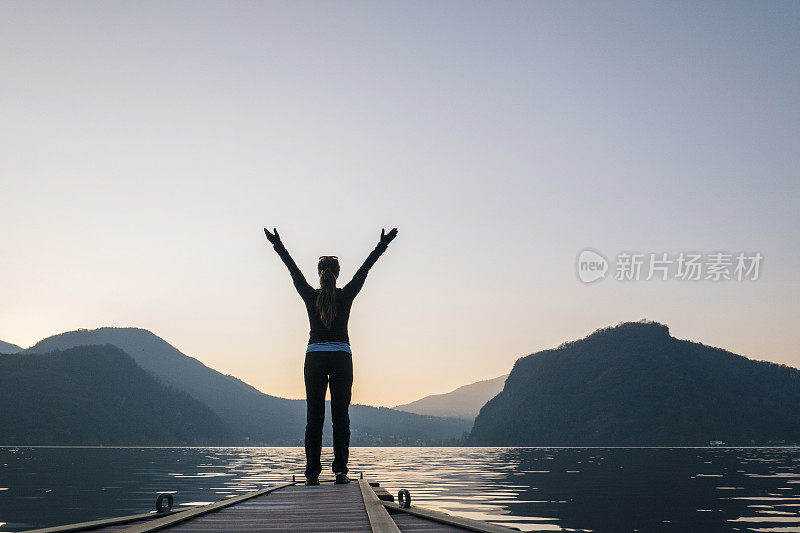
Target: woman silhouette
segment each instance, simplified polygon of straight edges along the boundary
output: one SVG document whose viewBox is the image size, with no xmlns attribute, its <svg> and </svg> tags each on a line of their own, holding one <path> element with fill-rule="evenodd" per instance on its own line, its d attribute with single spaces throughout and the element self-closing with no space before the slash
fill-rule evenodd
<svg viewBox="0 0 800 533">
<path fill-rule="evenodd" d="M 264 228 L 268 240 L 288 268 L 295 287 L 305 304 L 310 324 L 310 334 L 305 356 L 304 373 L 307 407 L 307 419 L 305 431 L 306 485 L 317 485 L 321 467 L 320 457 L 321 453 L 326 391 L 330 384 L 334 460 L 332 466 L 336 484 L 350 483 L 347 477 L 350 433 L 348 412 L 353 378 L 352 355 L 350 347 L 347 327 L 352 302 L 363 286 L 368 272 L 398 233 L 395 227 L 387 235 L 382 229 L 379 243 L 356 272 L 351 281 L 341 288 L 335 287 L 339 272 L 339 264 L 337 256 L 323 256 L 319 258 L 318 269 L 320 280 L 320 289 L 315 289 L 310 286 L 284 246 L 276 229 L 271 233 Z"/>
</svg>

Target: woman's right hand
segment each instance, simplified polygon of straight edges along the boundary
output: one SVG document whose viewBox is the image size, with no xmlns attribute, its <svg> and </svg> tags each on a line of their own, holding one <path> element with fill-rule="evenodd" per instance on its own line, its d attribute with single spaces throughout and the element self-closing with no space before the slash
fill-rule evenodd
<svg viewBox="0 0 800 533">
<path fill-rule="evenodd" d="M 273 228 L 273 233 L 270 233 L 268 229 L 264 227 L 264 231 L 268 241 L 274 245 L 279 243 L 281 242 L 280 237 L 278 233 L 276 228 Z"/>
<path fill-rule="evenodd" d="M 388 245 L 397 235 L 397 228 L 393 228 L 388 234 L 385 234 L 385 229 L 382 228 L 381 236 L 380 239 L 380 243 Z"/>
</svg>

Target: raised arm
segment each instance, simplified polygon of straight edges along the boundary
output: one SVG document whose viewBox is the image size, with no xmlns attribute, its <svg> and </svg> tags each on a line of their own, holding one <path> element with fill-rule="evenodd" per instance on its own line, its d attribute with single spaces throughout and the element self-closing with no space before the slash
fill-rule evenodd
<svg viewBox="0 0 800 533">
<path fill-rule="evenodd" d="M 375 248 L 368 256 L 360 268 L 357 270 L 352 279 L 342 290 L 352 293 L 353 296 L 357 295 L 363 286 L 366 279 L 367 274 L 370 269 L 387 248 L 389 243 L 397 236 L 397 228 L 393 228 L 388 234 L 384 234 L 384 229 L 382 229 L 379 242 Z"/>
<path fill-rule="evenodd" d="M 303 297 L 310 292 L 313 292 L 313 288 L 308 284 L 304 276 L 292 258 L 282 242 L 276 228 L 272 228 L 274 233 L 270 233 L 265 227 L 264 231 L 269 242 L 273 244 L 273 247 L 288 269 L 292 278 L 295 287 L 299 294 Z"/>
</svg>

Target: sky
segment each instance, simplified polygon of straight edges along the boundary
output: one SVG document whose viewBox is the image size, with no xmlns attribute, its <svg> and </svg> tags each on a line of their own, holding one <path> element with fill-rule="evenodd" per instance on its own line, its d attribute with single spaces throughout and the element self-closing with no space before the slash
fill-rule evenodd
<svg viewBox="0 0 800 533">
<path fill-rule="evenodd" d="M 0 339 L 26 347 L 59 331 L 107 326 L 145 327 L 212 368 L 238 377 L 269 394 L 303 398 L 302 366 L 308 334 L 307 314 L 283 264 L 265 240 L 262 227 L 275 228 L 312 285 L 318 255 L 338 255 L 343 285 L 377 243 L 382 228 L 398 227 L 398 236 L 371 271 L 350 315 L 350 333 L 355 369 L 353 402 L 391 406 L 509 372 L 518 357 L 585 336 L 597 328 L 645 318 L 666 323 L 673 336 L 800 368 L 798 205 L 800 157 L 800 3 L 794 2 L 82 2 L 4 1 L 0 11 Z M 614 262 L 619 253 L 759 252 L 764 258 L 756 280 L 616 280 L 612 275 L 587 285 L 576 274 L 576 257 L 588 247 Z"/>
</svg>

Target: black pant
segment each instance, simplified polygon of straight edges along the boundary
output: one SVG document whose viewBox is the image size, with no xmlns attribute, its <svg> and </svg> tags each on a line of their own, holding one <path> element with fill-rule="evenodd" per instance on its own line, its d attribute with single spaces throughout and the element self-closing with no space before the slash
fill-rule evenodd
<svg viewBox="0 0 800 533">
<path fill-rule="evenodd" d="M 305 434 L 306 467 L 305 474 L 306 478 L 317 478 L 322 470 L 320 459 L 322 443 L 322 436 L 325 413 L 325 399 L 327 387 L 330 383 L 334 459 L 332 467 L 333 472 L 348 472 L 347 464 L 349 453 L 350 428 L 348 411 L 350 402 L 353 378 L 352 355 L 344 351 L 319 351 L 306 353 L 304 368 L 307 408 L 307 420 Z"/>
</svg>

